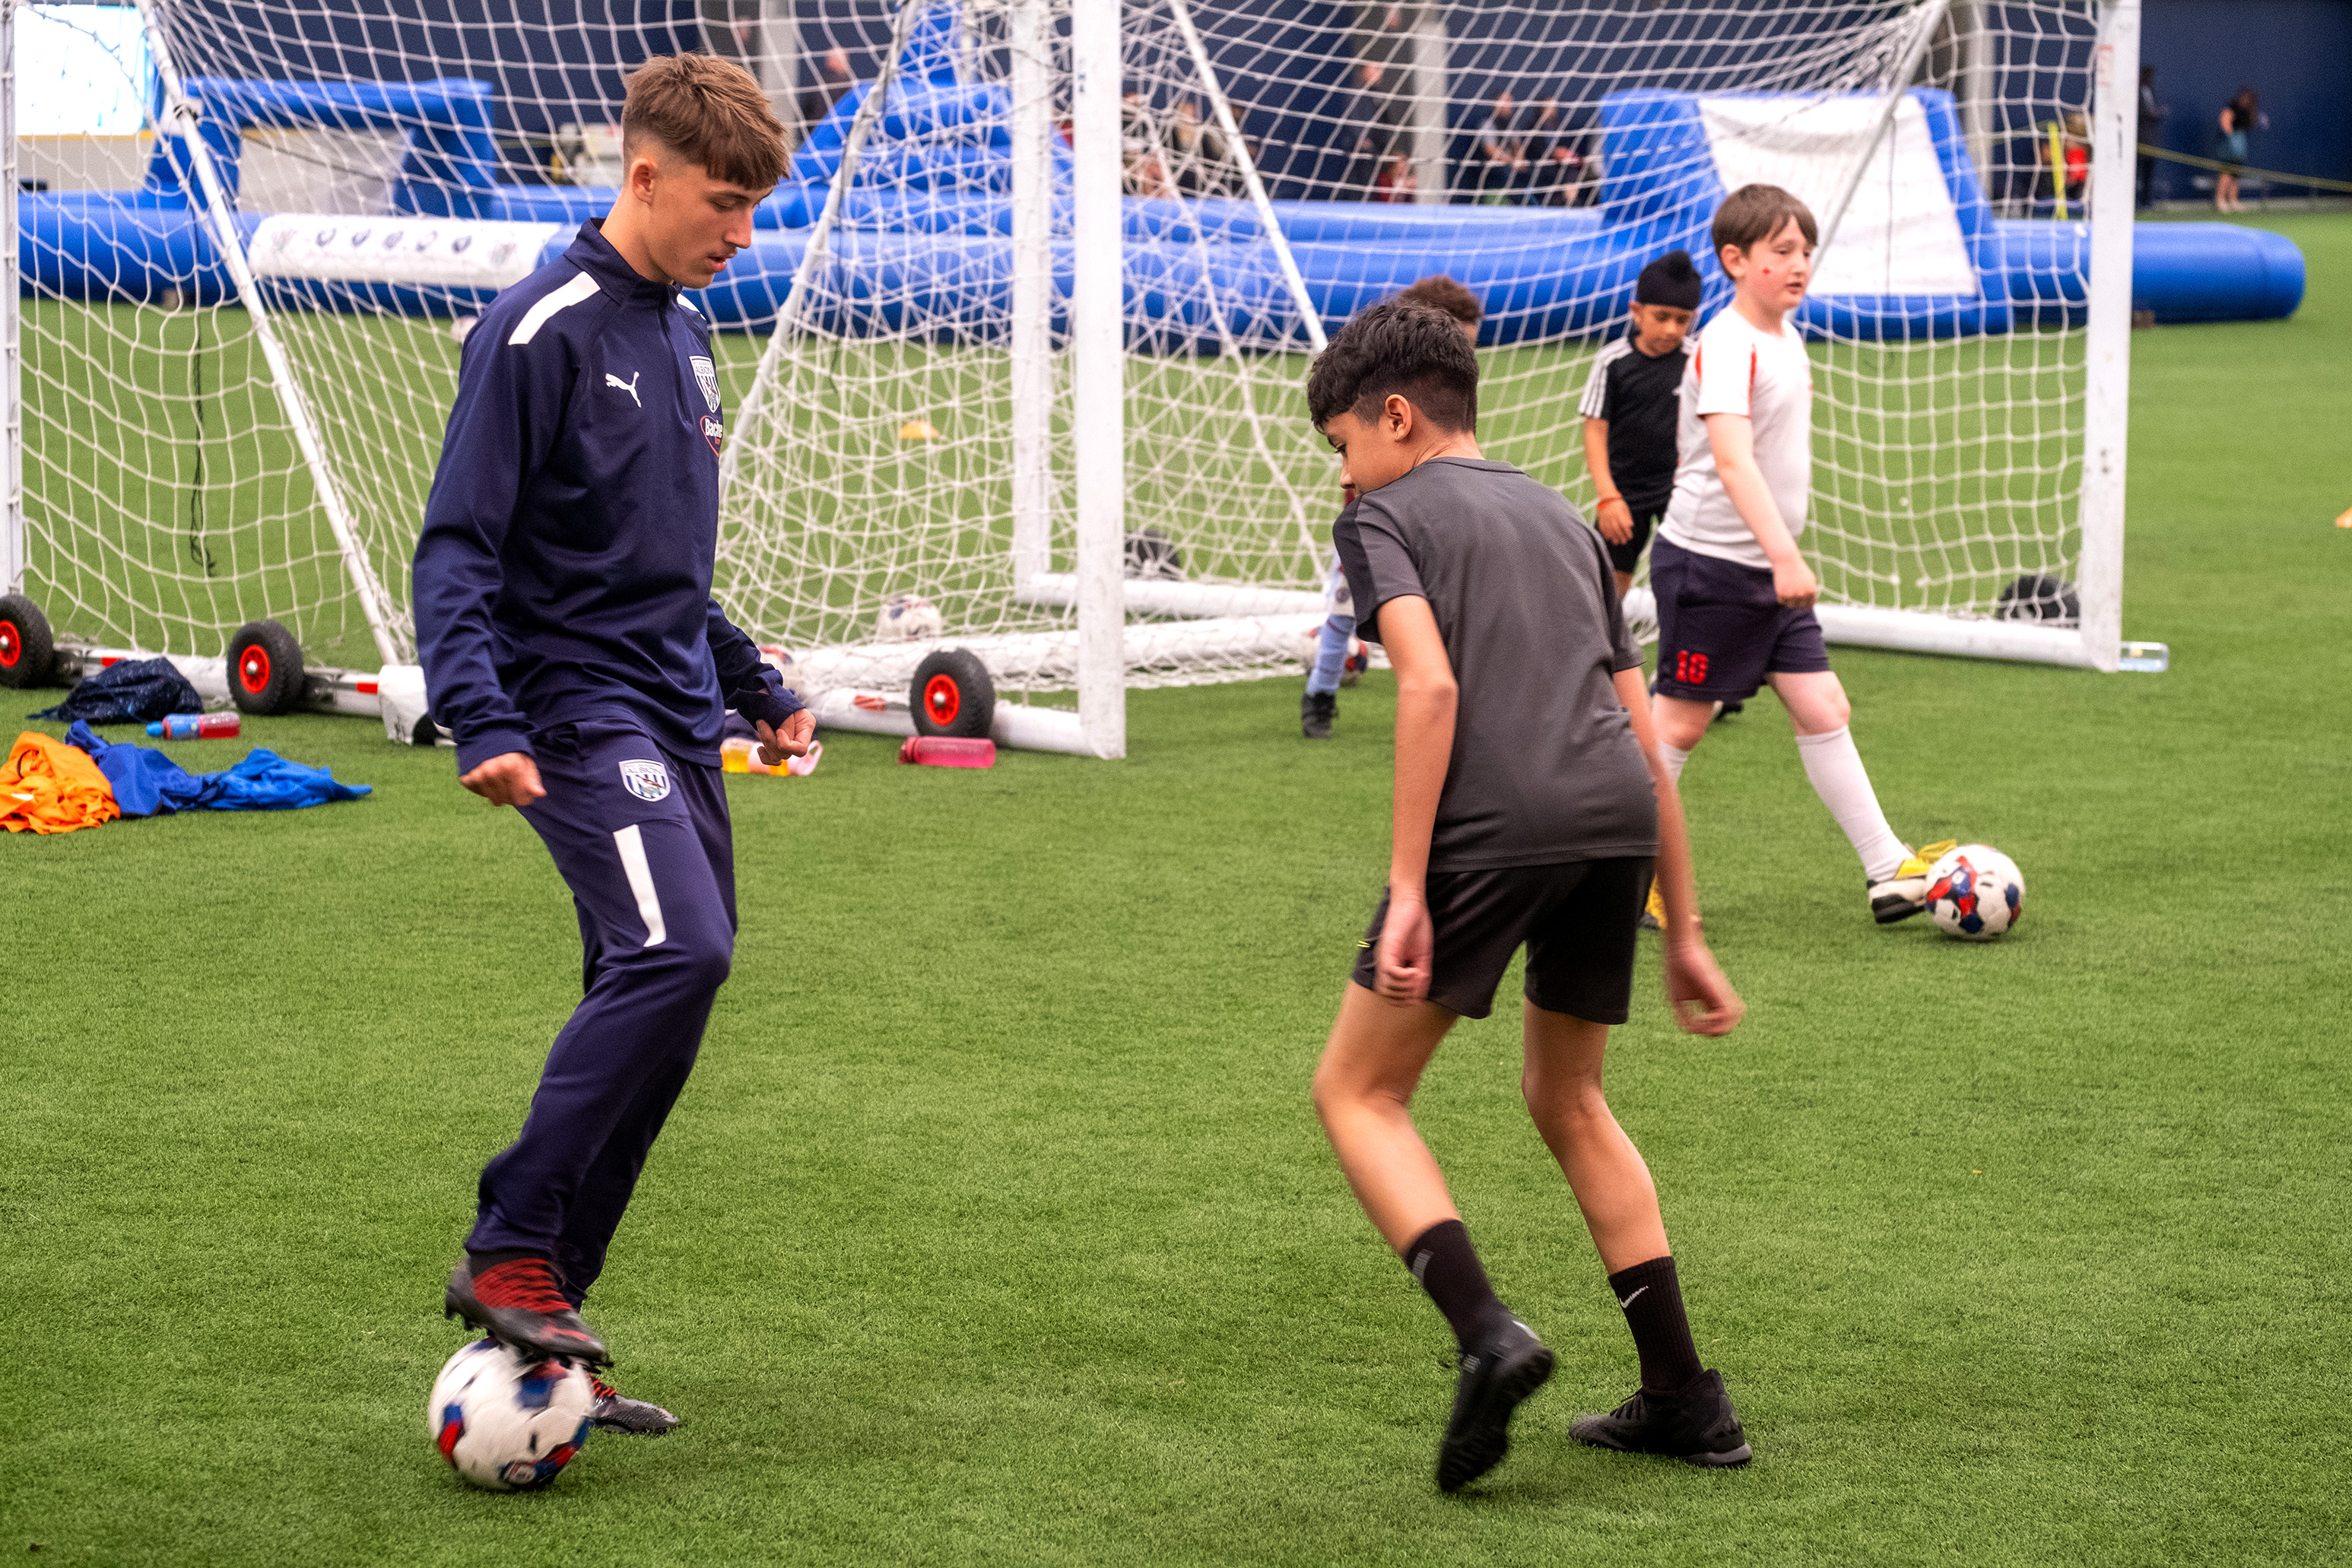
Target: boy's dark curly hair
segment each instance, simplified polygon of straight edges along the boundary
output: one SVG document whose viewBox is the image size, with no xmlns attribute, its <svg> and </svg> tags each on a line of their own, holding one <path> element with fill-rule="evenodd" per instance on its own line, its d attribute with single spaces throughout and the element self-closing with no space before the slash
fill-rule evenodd
<svg viewBox="0 0 2352 1568">
<path fill-rule="evenodd" d="M 1391 395 L 1403 395 L 1423 418 L 1444 431 L 1475 432 L 1478 369 L 1475 355 L 1452 315 L 1401 297 L 1372 305 L 1349 321 L 1315 361 L 1307 384 L 1310 418 L 1318 431 L 1343 410 L 1370 422 Z"/>
<path fill-rule="evenodd" d="M 1447 314 L 1462 325 L 1475 328 L 1481 323 L 1484 314 L 1483 308 L 1476 297 L 1464 285 L 1444 273 L 1423 277 L 1401 291 L 1396 297 L 1430 306 Z"/>
</svg>

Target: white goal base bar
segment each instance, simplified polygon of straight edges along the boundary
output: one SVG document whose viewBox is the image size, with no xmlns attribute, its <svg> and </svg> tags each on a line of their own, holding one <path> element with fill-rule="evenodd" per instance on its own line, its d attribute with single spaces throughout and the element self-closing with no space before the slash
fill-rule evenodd
<svg viewBox="0 0 2352 1568">
<path fill-rule="evenodd" d="M 1324 615 L 1325 596 L 1317 592 L 1248 585 L 1129 578 L 1122 581 L 1123 604 L 1128 614 L 1174 616 L 1203 618 Z M 1075 574 L 1036 573 L 1028 577 L 1014 594 L 1017 603 L 1067 608 L 1076 604 L 1077 580 Z"/>
<path fill-rule="evenodd" d="M 2079 629 L 2022 622 L 1959 619 L 1909 611 L 1822 604 L 1814 608 L 1827 642 L 1930 654 L 2043 663 L 2096 669 L 2098 663 Z M 1655 626 L 1654 596 L 1646 586 L 1630 588 L 1624 602 L 1627 618 Z"/>
</svg>

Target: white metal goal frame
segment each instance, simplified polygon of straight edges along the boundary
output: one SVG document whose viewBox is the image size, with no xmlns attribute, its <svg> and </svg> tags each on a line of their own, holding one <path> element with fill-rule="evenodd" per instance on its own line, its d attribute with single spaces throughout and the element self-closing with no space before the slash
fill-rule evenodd
<svg viewBox="0 0 2352 1568">
<path fill-rule="evenodd" d="M 1076 710 L 1034 709 L 1017 718 L 1018 742 L 1108 758 L 1126 752 L 1126 694 L 1139 648 L 1224 638 L 1247 657 L 1276 625 L 1286 638 L 1318 614 L 1307 585 L 1143 582 L 1125 575 L 1129 500 L 1121 110 L 1121 0 L 1067 0 L 1073 279 L 1064 347 L 1053 343 L 1047 174 L 1056 93 L 1053 72 L 1054 0 L 1001 0 L 1012 21 L 1013 269 L 1011 296 L 1012 550 L 1016 593 L 1030 602 L 1074 606 L 1074 634 L 1008 655 L 1053 664 L 1077 693 Z M 2084 348 L 2086 355 L 2077 506 L 2079 620 L 2072 626 L 1827 604 L 1819 612 L 1832 641 L 1928 652 L 2117 669 L 2123 652 L 2122 596 L 2133 220 L 2129 202 L 2104 199 L 2092 205 Z M 300 371 L 280 344 L 236 219 L 235 198 L 215 169 L 161 13 L 171 0 L 136 0 L 163 91 L 155 134 L 184 147 L 194 199 L 268 366 L 268 378 L 378 654 L 388 667 L 415 658 L 406 609 L 379 578 L 353 523 Z M 6 277 L 0 284 L 0 591 L 25 591 L 32 563 L 26 500 L 17 104 L 17 18 L 25 0 L 0 0 L 0 216 Z M 2089 101 L 2093 166 L 2129 169 L 2138 51 L 2139 0 L 2100 5 Z M 1324 330 L 1186 0 L 1166 0 L 1216 121 L 1229 140 L 1314 348 Z M 1057 354 L 1066 357 L 1068 431 L 1076 457 L 1072 574 L 1049 571 L 1047 423 Z M 1911 14 L 1912 41 L 1883 83 L 1887 110 L 1854 166 L 1857 180 L 1949 0 L 1924 0 Z M 731 461 L 768 386 L 769 361 L 795 327 L 796 279 L 738 419 Z M 820 258 L 858 153 L 855 132 L 805 257 Z M 1413 161 L 1425 164 L 1433 142 L 1416 121 Z M 1827 215 L 1825 242 L 1833 246 L 1843 202 Z M 1429 28 L 1418 27 L 1417 58 L 1430 58 Z M 872 660 L 845 684 L 874 684 Z M 928 7 L 926 0 L 905 0 L 902 20 Z M 1136 624 L 1134 614 L 1190 617 Z M 881 656 L 894 672 L 908 650 Z M 834 706 L 841 721 L 867 720 Z"/>
</svg>

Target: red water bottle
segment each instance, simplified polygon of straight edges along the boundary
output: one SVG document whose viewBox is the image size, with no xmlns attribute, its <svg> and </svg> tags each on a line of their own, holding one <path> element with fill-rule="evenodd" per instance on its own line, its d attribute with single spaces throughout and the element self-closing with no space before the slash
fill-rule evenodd
<svg viewBox="0 0 2352 1568">
<path fill-rule="evenodd" d="M 234 737 L 240 733 L 240 716 L 235 710 L 195 714 L 173 714 L 159 721 L 151 721 L 146 727 L 147 735 L 173 740 Z"/>
<path fill-rule="evenodd" d="M 996 757 L 996 745 L 992 739 L 936 736 L 917 736 L 907 739 L 898 759 L 903 763 L 982 769 L 992 767 Z"/>
</svg>

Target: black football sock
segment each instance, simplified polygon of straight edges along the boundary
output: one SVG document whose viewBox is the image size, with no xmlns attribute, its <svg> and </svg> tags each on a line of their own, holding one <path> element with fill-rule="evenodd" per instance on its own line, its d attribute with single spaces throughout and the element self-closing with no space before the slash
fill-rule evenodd
<svg viewBox="0 0 2352 1568">
<path fill-rule="evenodd" d="M 1669 1254 L 1608 1276 L 1609 1282 L 1635 1342 L 1643 1388 L 1660 1394 L 1679 1391 L 1699 1377 L 1703 1370 L 1689 1327 L 1673 1258 Z"/>
<path fill-rule="evenodd" d="M 1449 1321 L 1462 1349 L 1466 1352 L 1491 1330 L 1509 1321 L 1508 1310 L 1496 1298 L 1461 1220 L 1451 1219 L 1433 1225 L 1408 1244 L 1402 1254 L 1405 1264 Z"/>
</svg>

